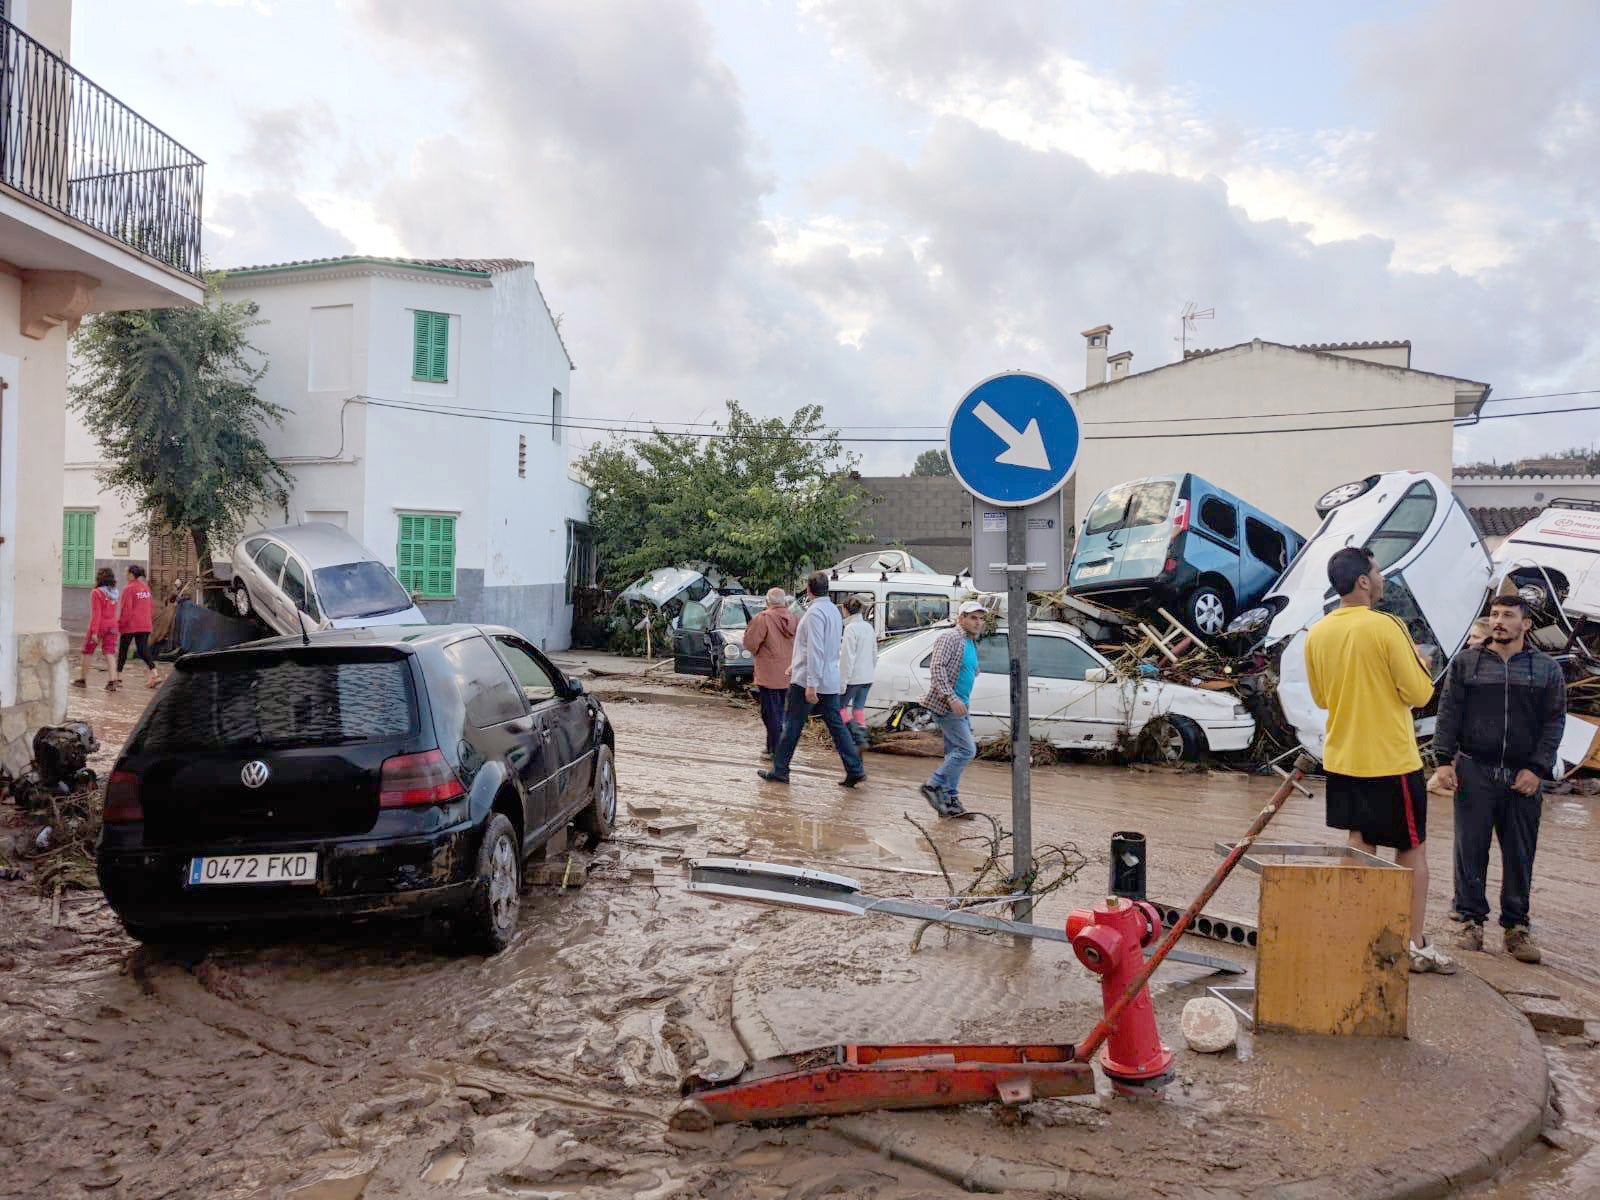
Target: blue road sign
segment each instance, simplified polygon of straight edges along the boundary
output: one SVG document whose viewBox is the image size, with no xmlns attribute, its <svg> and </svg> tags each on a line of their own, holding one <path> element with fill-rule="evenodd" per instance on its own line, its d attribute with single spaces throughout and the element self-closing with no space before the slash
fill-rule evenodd
<svg viewBox="0 0 1600 1200">
<path fill-rule="evenodd" d="M 981 499 L 1000 506 L 1027 506 L 1056 492 L 1073 475 L 1081 443 L 1079 421 L 1070 396 L 1042 377 L 1024 372 L 1008 372 L 985 379 L 964 397 L 951 416 L 947 436 L 947 449 L 953 472 L 967 490 Z"/>
</svg>

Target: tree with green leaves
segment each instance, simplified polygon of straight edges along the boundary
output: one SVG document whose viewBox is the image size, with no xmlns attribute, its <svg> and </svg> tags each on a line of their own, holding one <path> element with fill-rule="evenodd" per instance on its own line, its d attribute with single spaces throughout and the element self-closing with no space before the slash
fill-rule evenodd
<svg viewBox="0 0 1600 1200">
<path fill-rule="evenodd" d="M 947 453 L 942 449 L 928 449 L 918 456 L 910 472 L 910 476 L 919 477 L 950 476 L 952 472 Z"/>
<path fill-rule="evenodd" d="M 214 547 L 229 545 L 245 524 L 264 510 L 285 505 L 294 481 L 268 452 L 261 435 L 266 424 L 281 424 L 286 411 L 257 394 L 257 386 L 268 369 L 263 355 L 247 341 L 249 329 L 261 323 L 254 302 L 228 303 L 219 296 L 220 275 L 209 275 L 203 306 L 106 313 L 88 319 L 75 336 L 70 402 L 98 442 L 105 462 L 100 482 L 123 497 L 135 515 L 136 532 L 166 529 L 189 533 L 202 571 L 210 572 Z"/>
<path fill-rule="evenodd" d="M 861 493 L 848 476 L 856 460 L 844 450 L 835 430 L 823 428 L 820 405 L 804 405 L 790 417 L 757 419 L 730 399 L 725 420 L 711 437 L 653 431 L 648 437 L 631 439 L 619 435 L 590 449 L 579 464 L 591 487 L 590 511 L 601 583 L 617 589 L 659 567 L 702 561 L 714 563 L 750 587 L 791 586 L 802 569 L 822 564 L 861 533 L 855 514 Z"/>
</svg>

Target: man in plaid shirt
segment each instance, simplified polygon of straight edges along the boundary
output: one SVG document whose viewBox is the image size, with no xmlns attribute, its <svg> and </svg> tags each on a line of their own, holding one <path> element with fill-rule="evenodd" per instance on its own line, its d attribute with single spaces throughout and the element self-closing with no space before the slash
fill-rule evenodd
<svg viewBox="0 0 1600 1200">
<path fill-rule="evenodd" d="M 975 682 L 978 666 L 975 642 L 983 631 L 987 615 L 982 603 L 969 600 L 960 605 L 955 627 L 941 634 L 935 641 L 930 661 L 930 683 L 922 704 L 937 718 L 944 736 L 945 758 L 920 790 L 927 802 L 942 816 L 959 817 L 968 815 L 958 796 L 960 775 L 977 752 L 967 707 Z"/>
</svg>

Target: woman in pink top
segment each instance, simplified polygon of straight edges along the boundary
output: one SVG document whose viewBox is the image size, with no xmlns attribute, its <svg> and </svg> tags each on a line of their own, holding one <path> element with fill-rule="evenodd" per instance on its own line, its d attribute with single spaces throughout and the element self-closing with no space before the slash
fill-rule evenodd
<svg viewBox="0 0 1600 1200">
<path fill-rule="evenodd" d="M 125 665 L 130 644 L 148 669 L 147 687 L 154 689 L 158 683 L 156 664 L 149 642 L 153 621 L 152 594 L 146 581 L 144 568 L 136 563 L 127 568 L 128 579 L 121 596 L 118 614 L 118 627 L 120 635 L 117 657 L 117 665 L 119 672 Z"/>
<path fill-rule="evenodd" d="M 97 570 L 95 585 L 91 593 L 91 607 L 86 637 L 81 649 L 79 677 L 73 681 L 72 687 L 86 689 L 89 663 L 97 649 L 105 656 L 109 677 L 105 690 L 114 691 L 119 687 L 119 672 L 116 656 L 118 635 L 117 592 L 114 573 L 109 567 Z"/>
</svg>

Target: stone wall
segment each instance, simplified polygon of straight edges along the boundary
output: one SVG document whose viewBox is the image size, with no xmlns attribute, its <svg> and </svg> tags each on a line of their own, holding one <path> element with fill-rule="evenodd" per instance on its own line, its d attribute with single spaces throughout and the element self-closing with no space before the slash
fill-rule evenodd
<svg viewBox="0 0 1600 1200">
<path fill-rule="evenodd" d="M 38 727 L 62 723 L 67 713 L 69 673 L 69 635 L 58 631 L 19 635 L 17 639 L 18 704 L 0 710 L 0 765 L 16 773 L 26 769 L 31 760 L 31 737 Z"/>
<path fill-rule="evenodd" d="M 855 481 L 866 495 L 857 513 L 867 531 L 866 541 L 849 545 L 836 556 L 840 560 L 865 551 L 890 546 L 901 546 L 942 573 L 964 570 L 971 564 L 971 494 L 952 476 L 863 477 Z M 1069 490 L 1063 524 L 1064 535 L 1069 545 L 1074 521 Z"/>
</svg>

